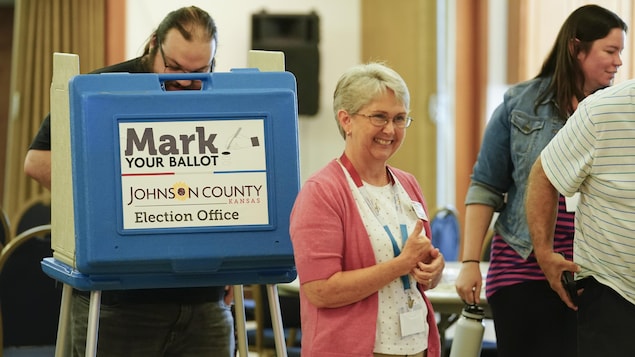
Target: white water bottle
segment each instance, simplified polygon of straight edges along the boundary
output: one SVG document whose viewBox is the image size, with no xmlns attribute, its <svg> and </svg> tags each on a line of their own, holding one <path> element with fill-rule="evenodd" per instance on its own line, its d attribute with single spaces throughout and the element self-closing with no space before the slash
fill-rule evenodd
<svg viewBox="0 0 635 357">
<path fill-rule="evenodd" d="M 483 322 L 484 316 L 484 309 L 476 305 L 467 305 L 462 311 L 462 316 L 457 320 L 454 337 L 451 347 L 450 357 L 479 357 L 481 351 L 483 335 L 484 335 L 484 326 Z"/>
</svg>

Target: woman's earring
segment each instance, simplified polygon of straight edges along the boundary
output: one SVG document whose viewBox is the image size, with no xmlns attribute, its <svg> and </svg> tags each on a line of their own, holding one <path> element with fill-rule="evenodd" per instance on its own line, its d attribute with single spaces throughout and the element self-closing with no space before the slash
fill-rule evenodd
<svg viewBox="0 0 635 357">
<path fill-rule="evenodd" d="M 347 136 L 351 136 L 351 131 L 349 131 L 345 134 L 347 134 Z"/>
</svg>

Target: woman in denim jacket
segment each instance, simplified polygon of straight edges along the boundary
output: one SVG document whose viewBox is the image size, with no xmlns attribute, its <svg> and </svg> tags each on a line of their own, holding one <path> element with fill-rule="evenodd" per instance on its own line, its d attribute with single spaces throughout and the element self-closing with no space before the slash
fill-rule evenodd
<svg viewBox="0 0 635 357">
<path fill-rule="evenodd" d="M 518 84 L 509 89 L 488 123 L 472 176 L 466 199 L 466 223 L 461 268 L 456 284 L 456 291 L 466 303 L 479 303 L 482 276 L 479 265 L 483 243 L 495 211 L 500 213 L 495 223 L 490 256 L 490 266 L 486 281 L 486 295 L 493 312 L 499 356 L 576 356 L 576 316 L 550 287 L 535 258 L 525 215 L 524 200 L 528 176 L 532 165 L 542 150 L 564 124 L 579 102 L 592 93 L 611 84 L 618 69 L 622 64 L 621 57 L 627 25 L 614 13 L 598 6 L 589 5 L 578 8 L 566 19 L 540 72 L 534 79 Z M 554 249 L 572 261 L 574 225 L 573 211 L 567 207 L 564 197 L 560 197 L 558 220 L 554 234 Z"/>
</svg>

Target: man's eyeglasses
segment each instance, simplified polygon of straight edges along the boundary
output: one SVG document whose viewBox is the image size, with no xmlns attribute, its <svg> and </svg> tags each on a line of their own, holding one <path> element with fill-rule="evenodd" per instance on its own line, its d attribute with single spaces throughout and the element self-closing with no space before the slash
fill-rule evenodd
<svg viewBox="0 0 635 357">
<path fill-rule="evenodd" d="M 206 73 L 211 72 L 214 64 L 214 59 L 213 57 L 211 63 L 206 66 L 196 70 L 191 71 L 184 69 L 178 64 L 174 65 L 168 64 L 161 43 L 159 49 L 164 65 L 164 73 Z M 157 38 L 157 42 L 159 41 Z"/>
<path fill-rule="evenodd" d="M 371 114 L 355 113 L 352 115 L 360 115 L 368 118 L 373 125 L 378 127 L 382 127 L 386 125 L 390 122 L 390 118 L 384 114 Z M 393 116 L 392 121 L 393 125 L 398 128 L 401 129 L 409 127 L 413 120 L 411 117 L 403 115 L 398 115 L 394 117 Z"/>
</svg>

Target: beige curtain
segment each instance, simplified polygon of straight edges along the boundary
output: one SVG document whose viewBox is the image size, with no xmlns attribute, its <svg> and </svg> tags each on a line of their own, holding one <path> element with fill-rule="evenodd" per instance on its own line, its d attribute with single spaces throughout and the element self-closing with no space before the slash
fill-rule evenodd
<svg viewBox="0 0 635 357">
<path fill-rule="evenodd" d="M 50 109 L 49 93 L 52 76 L 52 61 L 54 52 L 74 53 L 79 55 L 82 74 L 105 65 L 105 0 L 15 0 L 15 6 L 10 94 L 7 153 L 7 159 L 3 205 L 11 218 L 18 213 L 25 204 L 37 197 L 48 196 L 49 192 L 23 173 L 23 162 L 30 143 L 38 130 L 43 119 Z"/>
</svg>

